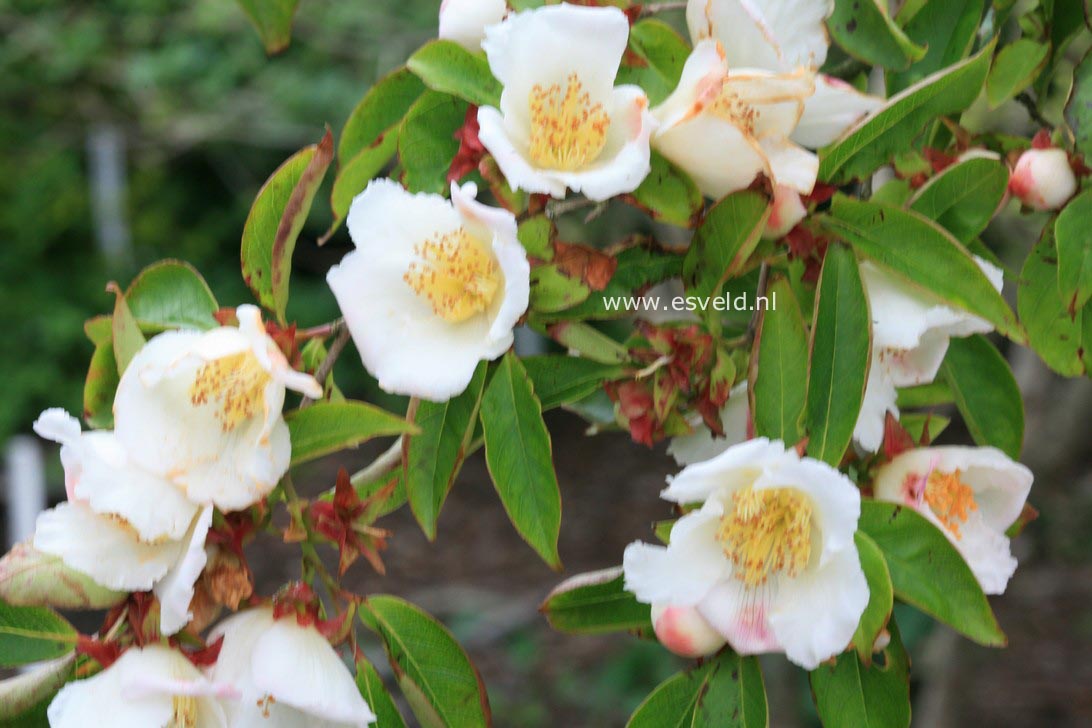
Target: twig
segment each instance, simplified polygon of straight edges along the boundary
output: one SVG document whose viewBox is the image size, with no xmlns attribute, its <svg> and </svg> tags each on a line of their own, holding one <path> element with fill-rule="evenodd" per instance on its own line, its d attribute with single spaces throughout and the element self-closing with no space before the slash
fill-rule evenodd
<svg viewBox="0 0 1092 728">
<path fill-rule="evenodd" d="M 404 438 L 400 435 L 390 447 L 370 464 L 353 475 L 350 479 L 355 486 L 375 481 L 395 468 L 401 463 Z"/>
<path fill-rule="evenodd" d="M 547 204 L 545 212 L 548 218 L 552 220 L 562 216 L 572 211 L 597 205 L 597 202 L 587 198 L 577 197 L 572 199 L 551 201 Z"/>
<path fill-rule="evenodd" d="M 331 324 L 331 330 L 336 332 L 336 336 L 331 344 L 326 356 L 314 372 L 314 378 L 325 388 L 325 382 L 331 373 L 338 358 L 350 339 L 350 332 L 343 320 Z M 301 410 L 308 407 L 315 402 L 306 396 L 301 402 L 300 406 Z"/>
<path fill-rule="evenodd" d="M 1031 118 L 1042 127 L 1049 128 L 1055 126 L 1041 114 L 1037 107 L 1037 102 L 1031 97 L 1029 93 L 1025 91 L 1020 93 L 1015 97 L 1018 102 L 1025 107 Z"/>
<path fill-rule="evenodd" d="M 688 3 L 684 0 L 678 1 L 671 1 L 647 4 L 642 8 L 641 13 L 642 17 L 653 15 L 662 12 L 676 10 L 681 10 L 686 8 Z"/>
<path fill-rule="evenodd" d="M 753 341 L 757 330 L 759 320 L 760 310 L 757 306 L 757 299 L 766 295 L 769 273 L 769 266 L 767 262 L 763 262 L 761 265 L 758 284 L 756 292 L 756 307 L 748 327 L 747 336 L 750 341 Z"/>
<path fill-rule="evenodd" d="M 339 327 L 344 326 L 344 319 L 339 318 L 337 320 L 317 326 L 304 329 L 297 331 L 296 336 L 296 340 L 309 340 L 317 338 L 324 339 L 329 337 L 335 333 Z"/>
</svg>

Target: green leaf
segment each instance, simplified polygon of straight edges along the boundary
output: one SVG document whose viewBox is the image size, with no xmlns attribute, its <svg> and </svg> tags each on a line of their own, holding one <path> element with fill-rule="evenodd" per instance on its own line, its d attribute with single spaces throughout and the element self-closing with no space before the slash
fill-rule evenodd
<svg viewBox="0 0 1092 728">
<path fill-rule="evenodd" d="M 835 142 L 820 151 L 819 180 L 840 185 L 869 175 L 889 161 L 893 155 L 908 148 L 926 125 L 937 118 L 964 110 L 975 100 L 986 78 L 993 47 L 992 42 L 975 56 L 928 77 L 887 101 L 883 107 L 861 120 Z"/>
<path fill-rule="evenodd" d="M 356 661 L 356 683 L 361 695 L 377 718 L 375 725 L 387 728 L 405 728 L 405 723 L 402 716 L 374 667 L 366 660 L 362 658 Z"/>
<path fill-rule="evenodd" d="M 1050 44 L 1022 37 L 999 51 L 989 74 L 986 85 L 987 99 L 991 108 L 996 108 L 1014 97 L 1029 86 L 1045 66 L 1050 56 Z"/>
<path fill-rule="evenodd" d="M 697 728 L 765 728 L 768 724 L 768 708 L 761 670 L 756 658 L 739 656 L 727 651 L 695 668 L 679 673 L 661 684 L 639 705 L 627 724 L 627 728 L 657 728 L 690 726 Z"/>
<path fill-rule="evenodd" d="M 259 34 L 268 54 L 277 54 L 290 44 L 292 24 L 299 0 L 237 0 Z"/>
<path fill-rule="evenodd" d="M 396 152 L 398 143 L 397 130 L 392 130 L 391 133 L 381 136 L 373 146 L 366 147 L 340 167 L 332 189 L 330 201 L 335 217 L 335 221 L 327 235 L 337 228 L 347 216 L 353 199 L 365 189 L 370 181 L 380 173 Z"/>
<path fill-rule="evenodd" d="M 889 69 L 906 69 L 910 63 L 924 57 L 927 48 L 915 44 L 890 17 L 885 0 L 835 0 L 834 12 L 827 21 L 827 25 L 834 40 L 851 56 L 867 64 L 884 66 Z"/>
<path fill-rule="evenodd" d="M 652 635 L 649 605 L 638 602 L 633 594 L 624 589 L 624 577 L 620 566 L 608 569 L 577 575 L 566 580 L 553 589 L 539 608 L 554 629 L 562 632 L 573 633 L 604 633 L 622 631 L 638 631 Z"/>
<path fill-rule="evenodd" d="M 555 232 L 553 223 L 548 216 L 542 214 L 527 219 L 519 224 L 518 231 L 518 238 L 529 256 L 548 262 L 554 258 L 554 249 L 552 243 Z"/>
<path fill-rule="evenodd" d="M 1072 85 L 1064 110 L 1066 121 L 1074 136 L 1077 149 L 1087 158 L 1092 158 L 1092 50 L 1089 50 L 1074 69 Z"/>
<path fill-rule="evenodd" d="M 891 641 L 883 652 L 885 659 L 883 665 L 862 663 L 857 654 L 851 651 L 837 656 L 835 665 L 823 664 L 808 674 L 818 714 L 824 728 L 908 728 L 911 719 L 909 660 L 895 624 L 890 622 Z"/>
<path fill-rule="evenodd" d="M 1044 228 L 1040 239 L 1032 249 L 1021 271 L 1017 292 L 1017 306 L 1021 320 L 1027 331 L 1030 345 L 1049 367 L 1062 375 L 1072 377 L 1086 373 L 1086 364 L 1082 360 L 1082 318 L 1085 308 L 1070 314 L 1069 301 L 1063 300 L 1059 288 L 1058 260 L 1054 234 L 1055 227 L 1048 224 Z"/>
<path fill-rule="evenodd" d="M 118 376 L 122 375 L 132 359 L 143 347 L 146 341 L 136 320 L 130 310 L 123 293 L 116 283 L 110 283 L 107 287 L 108 291 L 115 294 L 115 304 L 112 316 L 112 329 L 111 336 L 115 361 L 117 366 Z"/>
<path fill-rule="evenodd" d="M 493 75 L 484 54 L 471 52 L 457 43 L 449 40 L 433 40 L 416 51 L 407 62 L 407 68 L 419 77 L 424 84 L 435 91 L 451 94 L 477 106 L 499 106 L 502 86 Z"/>
<path fill-rule="evenodd" d="M 602 364 L 618 364 L 626 361 L 630 357 L 626 347 L 587 323 L 579 322 L 563 322 L 550 327 L 550 334 L 554 339 L 567 348 L 576 351 L 580 356 Z"/>
<path fill-rule="evenodd" d="M 933 178 L 912 197 L 909 204 L 910 209 L 937 223 L 964 245 L 970 243 L 985 229 L 1001 204 L 1007 190 L 1009 175 L 1007 166 L 999 160 L 983 158 L 974 158 L 951 166 Z"/>
<path fill-rule="evenodd" d="M 738 276 L 761 238 L 770 210 L 769 202 L 765 195 L 753 190 L 745 190 L 728 195 L 708 210 L 685 257 L 684 278 L 688 283 L 690 292 L 701 297 L 714 296 L 727 279 Z"/>
<path fill-rule="evenodd" d="M 899 419 L 899 423 L 910 435 L 914 442 L 922 442 L 927 426 L 929 436 L 926 440 L 927 444 L 935 441 L 951 422 L 948 417 L 929 412 L 931 413 L 903 413 Z"/>
<path fill-rule="evenodd" d="M 144 268 L 132 282 L 125 294 L 129 309 L 144 331 L 160 331 L 176 328 L 208 330 L 220 326 L 214 315 L 219 309 L 219 304 L 205 280 L 195 268 L 188 263 L 176 260 L 163 260 Z"/>
<path fill-rule="evenodd" d="M 945 301 L 990 321 L 1001 332 L 1017 343 L 1022 343 L 1026 338 L 1010 308 L 965 248 L 942 228 L 918 214 L 837 195 L 833 201 L 832 216 L 821 219 L 824 227 L 851 245 L 862 255 Z"/>
<path fill-rule="evenodd" d="M 372 438 L 381 436 L 417 433 L 417 427 L 402 418 L 370 404 L 356 401 L 332 402 L 319 401 L 306 408 L 288 413 L 285 418 L 290 432 L 292 447 L 291 465 L 297 465 L 348 448 L 355 447 Z"/>
<path fill-rule="evenodd" d="M 543 411 L 582 399 L 602 388 L 604 383 L 625 377 L 625 369 L 615 364 L 603 363 L 590 359 L 562 354 L 529 357 L 521 360 L 533 384 L 534 391 L 540 400 Z"/>
<path fill-rule="evenodd" d="M 897 18 L 910 40 L 927 48 L 926 55 L 905 71 L 895 71 L 887 74 L 888 93 L 894 94 L 907 88 L 928 76 L 959 62 L 970 53 L 985 9 L 985 0 L 927 0 L 919 3 L 906 3 Z M 908 17 L 909 10 L 914 12 L 913 17 Z"/>
<path fill-rule="evenodd" d="M 76 655 L 72 652 L 64 656 L 37 666 L 33 670 L 0 681 L 0 725 L 5 725 L 9 719 L 16 725 L 26 726 L 26 714 L 39 704 L 51 698 L 73 676 Z"/>
<path fill-rule="evenodd" d="M 683 227 L 691 227 L 703 208 L 703 197 L 693 180 L 683 171 L 654 151 L 651 155 L 651 171 L 641 184 L 627 199 L 630 199 L 656 219 Z"/>
<path fill-rule="evenodd" d="M 488 698 L 477 671 L 449 631 L 432 617 L 415 606 L 397 597 L 386 595 L 372 595 L 363 603 L 361 611 L 362 621 L 382 638 L 394 674 L 414 714 L 424 727 L 433 728 L 489 726 L 491 722 Z"/>
<path fill-rule="evenodd" d="M 118 367 L 116 362 L 112 340 L 108 339 L 103 343 L 96 345 L 85 380 L 83 395 L 83 412 L 85 421 L 93 428 L 102 429 L 109 429 L 113 427 L 113 415 L 112 406 L 119 380 Z"/>
<path fill-rule="evenodd" d="M 403 169 L 403 182 L 410 192 L 428 192 L 443 194 L 448 190 L 447 174 L 460 146 L 454 135 L 464 124 L 468 104 L 459 98 L 429 89 L 412 105 L 405 118 L 399 135 L 398 150 Z"/>
<path fill-rule="evenodd" d="M 406 457 L 404 474 L 409 501 L 414 515 L 429 540 L 435 540 L 437 520 L 443 504 L 468 453 L 468 449 L 476 427 L 488 367 L 486 362 L 480 362 L 467 388 L 459 395 L 445 402 L 437 403 L 421 400 L 418 404 L 413 419 L 420 432 L 409 438 L 405 446 Z"/>
<path fill-rule="evenodd" d="M 587 300 L 592 290 L 578 278 L 572 278 L 561 272 L 556 264 L 537 265 L 531 272 L 530 281 L 530 309 L 535 312 L 550 313 L 566 310 Z"/>
<path fill-rule="evenodd" d="M 995 446 L 1014 459 L 1019 459 L 1024 435 L 1024 409 L 1021 394 L 1010 368 L 996 348 L 984 336 L 977 335 L 966 338 L 953 338 L 939 372 L 951 389 L 957 406 L 975 442 L 981 446 Z"/>
<path fill-rule="evenodd" d="M 869 303 L 864 291 L 856 258 L 850 249 L 840 245 L 831 245 L 826 253 L 818 285 L 808 367 L 806 421 L 809 438 L 807 449 L 810 456 L 836 467 L 840 464 L 851 439 L 859 414 L 868 373 L 871 348 Z"/>
<path fill-rule="evenodd" d="M 802 423 L 807 391 L 808 341 L 801 312 L 791 287 L 786 279 L 779 277 L 770 284 L 768 292 L 773 304 L 761 316 L 753 352 L 751 375 L 752 410 L 756 435 L 782 440 L 791 446 L 803 438 Z"/>
<path fill-rule="evenodd" d="M 930 383 L 898 389 L 896 404 L 899 409 L 918 408 L 950 403 L 954 401 L 954 395 L 948 385 L 941 378 Z"/>
<path fill-rule="evenodd" d="M 939 529 L 911 508 L 892 503 L 863 500 L 858 527 L 875 541 L 885 556 L 896 597 L 941 621 L 975 642 L 987 646 L 1004 646 L 1006 640 L 976 579 L 962 557 Z"/>
<path fill-rule="evenodd" d="M 1082 309 L 1092 297 L 1092 190 L 1087 190 L 1069 202 L 1059 215 L 1055 223 L 1055 234 L 1058 262 L 1058 283 L 1062 300 L 1069 303 L 1070 310 Z"/>
<path fill-rule="evenodd" d="M 871 665 L 873 649 L 877 639 L 891 617 L 893 606 L 893 588 L 889 571 L 882 552 L 873 540 L 865 533 L 858 531 L 854 536 L 862 569 L 868 582 L 869 592 L 869 599 L 853 638 L 853 644 L 861 661 L 866 667 Z"/>
<path fill-rule="evenodd" d="M 333 135 L 327 130 L 319 144 L 306 147 L 291 157 L 272 174 L 259 191 L 244 225 L 241 252 L 243 277 L 259 302 L 268 309 L 283 323 L 288 299 L 292 257 L 296 241 L 308 215 L 314 198 L 333 156 Z"/>
<path fill-rule="evenodd" d="M 48 608 L 16 606 L 0 601 L 0 668 L 7 668 L 61 657 L 74 649 L 78 633 L 66 620 Z"/>
<path fill-rule="evenodd" d="M 28 543 L 19 543 L 0 559 L 0 600 L 14 606 L 53 607 L 61 609 L 105 609 L 115 606 L 125 599 L 127 594 L 102 587 L 89 577 L 65 565 L 59 557 L 37 551 Z"/>
<path fill-rule="evenodd" d="M 519 533 L 552 568 L 560 570 L 561 564 L 557 550 L 561 513 L 561 499 L 553 462 L 550 436 L 543 420 L 541 406 L 525 369 L 516 355 L 510 352 L 499 361 L 485 390 L 481 405 L 481 420 L 484 432 L 485 453 L 488 469 L 506 512 Z"/>
<path fill-rule="evenodd" d="M 668 24 L 656 19 L 648 18 L 635 23 L 630 30 L 629 47 L 631 60 L 620 67 L 617 78 L 617 84 L 635 84 L 643 87 L 652 106 L 660 104 L 675 90 L 690 50 L 688 43 Z"/>
</svg>

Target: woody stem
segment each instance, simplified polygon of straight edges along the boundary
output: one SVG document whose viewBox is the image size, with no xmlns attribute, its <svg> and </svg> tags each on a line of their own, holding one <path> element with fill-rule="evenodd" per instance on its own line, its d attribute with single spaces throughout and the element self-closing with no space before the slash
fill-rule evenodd
<svg viewBox="0 0 1092 728">
<path fill-rule="evenodd" d="M 332 342 L 325 358 L 316 369 L 313 376 L 319 382 L 320 386 L 325 386 L 325 382 L 332 371 L 337 360 L 350 339 L 351 333 L 342 319 L 331 324 L 331 332 L 337 332 Z M 305 397 L 300 404 L 301 410 L 310 406 L 315 400 Z"/>
</svg>

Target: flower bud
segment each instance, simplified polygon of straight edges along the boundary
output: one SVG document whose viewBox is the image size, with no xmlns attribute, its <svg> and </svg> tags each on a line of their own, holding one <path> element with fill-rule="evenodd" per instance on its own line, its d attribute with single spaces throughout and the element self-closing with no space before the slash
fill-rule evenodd
<svg viewBox="0 0 1092 728">
<path fill-rule="evenodd" d="M 798 192 L 784 185 L 777 185 L 774 190 L 771 211 L 762 238 L 769 240 L 773 240 L 781 238 L 800 222 L 807 215 L 807 210 Z"/>
<path fill-rule="evenodd" d="M 693 606 L 675 606 L 653 605 L 651 609 L 651 617 L 657 638 L 666 649 L 683 657 L 693 658 L 711 655 L 725 645 L 726 641 L 723 636 L 712 628 Z"/>
<path fill-rule="evenodd" d="M 1057 148 L 1049 149 L 1030 149 L 1021 155 L 1010 179 L 1009 190 L 1021 200 L 1024 204 L 1037 210 L 1057 210 L 1076 192 L 1077 182 L 1065 151 Z"/>
<path fill-rule="evenodd" d="M 473 52 L 479 51 L 486 26 L 498 23 L 503 20 L 507 12 L 506 0 L 442 0 L 439 13 L 439 38 L 453 41 Z"/>
</svg>

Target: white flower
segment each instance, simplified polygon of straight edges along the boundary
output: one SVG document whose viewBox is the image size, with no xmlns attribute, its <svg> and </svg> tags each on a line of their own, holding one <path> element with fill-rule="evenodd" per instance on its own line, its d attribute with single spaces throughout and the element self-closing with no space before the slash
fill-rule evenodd
<svg viewBox="0 0 1092 728">
<path fill-rule="evenodd" d="M 302 728 L 321 725 L 325 728 L 363 728 L 377 719 L 360 694 L 353 678 L 337 653 L 315 628 L 299 626 L 294 617 L 275 620 L 270 608 L 257 608 L 238 613 L 218 625 L 209 636 L 210 643 L 224 637 L 217 661 L 209 672 L 214 681 L 232 685 L 242 694 L 240 700 L 223 703 L 231 726 L 261 726 L 269 728 Z"/>
<path fill-rule="evenodd" d="M 561 198 L 569 188 L 597 201 L 635 190 L 650 171 L 649 138 L 654 124 L 644 92 L 638 86 L 614 86 L 615 78 L 628 42 L 629 24 L 624 13 L 616 7 L 582 7 L 565 4 L 520 12 L 486 29 L 484 47 L 493 73 L 504 86 L 499 108 L 481 107 L 478 113 L 480 143 L 493 155 L 511 187 Z"/>
<path fill-rule="evenodd" d="M 119 591 L 154 591 L 161 602 L 161 632 L 172 635 L 188 623 L 195 582 L 205 563 L 205 540 L 212 521 L 212 507 L 202 509 L 188 501 L 174 485 L 133 463 L 112 432 L 81 433 L 79 423 L 60 409 L 45 411 L 33 425 L 41 436 L 61 443 L 69 501 L 39 515 L 32 544 L 36 550 L 59 557 L 69 567 L 86 575 L 101 586 Z"/>
<path fill-rule="evenodd" d="M 480 50 L 486 27 L 502 21 L 507 13 L 507 5 L 505 0 L 442 0 L 439 12 L 439 38 L 453 41 L 473 52 Z"/>
<path fill-rule="evenodd" d="M 805 194 L 812 191 L 818 170 L 818 157 L 788 140 L 803 112 L 804 100 L 814 92 L 814 73 L 803 66 L 790 74 L 745 68 L 730 71 L 722 48 L 715 40 L 705 40 L 698 43 L 685 64 L 680 81 L 674 92 L 652 112 L 659 123 L 651 143 L 659 152 L 690 174 L 701 191 L 709 197 L 718 198 L 749 186 L 761 172 L 775 183 Z"/>
<path fill-rule="evenodd" d="M 465 390 L 479 361 L 495 359 L 513 345 L 513 328 L 529 305 L 529 262 L 518 239 L 515 219 L 511 213 L 475 202 L 476 186 L 451 187 L 452 202 L 433 194 L 411 194 L 391 180 L 377 180 L 352 201 L 347 224 L 356 248 L 326 275 L 365 365 L 383 390 L 442 402 Z"/>
<path fill-rule="evenodd" d="M 1018 160 L 1009 182 L 1009 190 L 1025 204 L 1037 210 L 1047 211 L 1059 209 L 1073 196 L 1077 189 L 1077 181 L 1065 151 L 1061 149 L 1031 149 L 1024 152 Z"/>
<path fill-rule="evenodd" d="M 824 22 L 833 10 L 833 0 L 689 0 L 686 14 L 691 37 L 695 45 L 707 38 L 717 39 L 726 51 L 729 66 L 756 68 L 777 72 L 790 72 L 802 66 L 817 70 L 825 61 L 830 42 Z M 808 148 L 817 148 L 830 143 L 861 118 L 882 106 L 884 100 L 860 93 L 839 79 L 820 74 L 816 78 L 814 93 L 806 99 L 802 115 L 792 134 L 793 141 Z"/>
<path fill-rule="evenodd" d="M 1004 533 L 1019 517 L 1033 482 L 1032 472 L 994 447 L 954 447 L 917 448 L 901 454 L 877 471 L 874 483 L 875 498 L 911 506 L 940 528 L 964 558 L 987 595 L 1003 593 L 1018 564 L 1010 551 L 1010 542 Z"/>
<path fill-rule="evenodd" d="M 711 655 L 726 644 L 725 638 L 710 625 L 694 606 L 657 605 L 651 607 L 651 618 L 656 636 L 662 645 L 670 651 L 683 657 L 694 658 Z"/>
<path fill-rule="evenodd" d="M 746 379 L 731 389 L 728 400 L 721 409 L 720 416 L 724 437 L 714 437 L 713 433 L 698 419 L 692 423 L 693 432 L 672 438 L 667 450 L 680 465 L 689 465 L 712 459 L 734 445 L 744 442 L 748 437 L 747 429 L 749 414 L 749 405 Z"/>
<path fill-rule="evenodd" d="M 897 416 L 896 389 L 931 382 L 935 377 L 947 351 L 950 338 L 990 332 L 994 327 L 988 321 L 962 310 L 953 308 L 901 278 L 865 260 L 860 267 L 862 280 L 870 303 L 873 341 L 870 369 L 861 409 L 853 438 L 867 451 L 877 451 L 882 442 L 886 412 Z M 1003 270 L 976 256 L 976 262 L 999 292 L 1003 283 Z"/>
<path fill-rule="evenodd" d="M 131 361 L 118 386 L 114 405 L 116 435 L 119 443 L 141 467 L 178 485 L 192 502 L 203 504 L 211 503 L 226 511 L 245 509 L 269 493 L 288 469 L 291 452 L 289 434 L 282 415 L 286 387 L 317 399 L 323 390 L 311 376 L 293 370 L 265 330 L 258 308 L 246 304 L 237 308 L 239 327 L 223 327 L 206 332 L 186 331 L 163 332 L 149 341 Z"/>
<path fill-rule="evenodd" d="M 641 543 L 630 544 L 624 556 L 625 585 L 644 603 L 694 607 L 741 655 L 783 651 L 792 662 L 809 669 L 847 648 L 870 596 L 853 538 L 860 512 L 859 491 L 842 473 L 821 462 L 800 456 L 780 442 L 759 438 L 734 446 L 709 461 L 688 466 L 671 481 L 661 497 L 679 504 L 703 504 L 677 521 L 667 548 Z"/>
<path fill-rule="evenodd" d="M 199 726 L 203 728 L 227 728 L 228 724 L 218 699 L 231 696 L 231 688 L 210 681 L 181 653 L 163 646 L 154 645 L 143 648 L 130 648 L 109 668 L 90 678 L 69 683 L 55 696 L 48 708 L 50 728 L 147 728 L 171 726 Z"/>
</svg>

